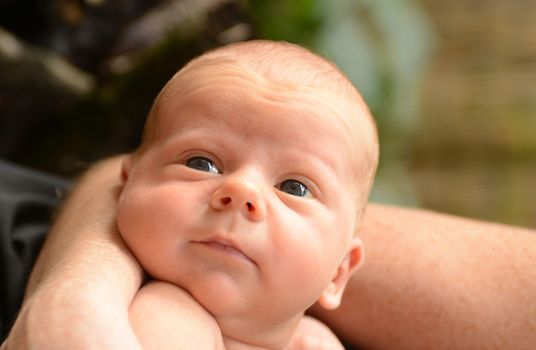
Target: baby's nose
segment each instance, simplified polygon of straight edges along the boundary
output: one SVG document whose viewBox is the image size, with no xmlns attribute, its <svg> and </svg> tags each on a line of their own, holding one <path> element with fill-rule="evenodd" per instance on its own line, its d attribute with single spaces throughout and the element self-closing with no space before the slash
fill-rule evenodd
<svg viewBox="0 0 536 350">
<path fill-rule="evenodd" d="M 262 192 L 258 185 L 253 182 L 242 177 L 234 177 L 226 180 L 213 194 L 211 198 L 211 207 L 219 211 L 228 210 L 235 210 L 239 211 L 247 218 L 254 221 L 260 221 L 266 216 L 266 204 L 263 197 Z"/>
</svg>

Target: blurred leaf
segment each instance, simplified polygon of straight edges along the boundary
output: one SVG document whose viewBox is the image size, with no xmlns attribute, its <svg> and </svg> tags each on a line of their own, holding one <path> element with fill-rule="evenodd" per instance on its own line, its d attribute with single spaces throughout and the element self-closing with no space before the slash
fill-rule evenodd
<svg viewBox="0 0 536 350">
<path fill-rule="evenodd" d="M 249 3 L 252 14 L 254 24 L 257 31 L 257 37 L 267 39 L 288 41 L 308 47 L 313 46 L 316 33 L 321 23 L 321 18 L 318 14 L 315 0 L 298 0 L 294 1 L 278 0 L 271 1 L 261 0 L 250 0 Z"/>
</svg>

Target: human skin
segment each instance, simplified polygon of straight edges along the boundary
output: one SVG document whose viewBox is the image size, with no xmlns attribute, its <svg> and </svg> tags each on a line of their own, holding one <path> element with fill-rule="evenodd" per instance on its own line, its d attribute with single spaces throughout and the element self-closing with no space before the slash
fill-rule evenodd
<svg viewBox="0 0 536 350">
<path fill-rule="evenodd" d="M 366 245 L 368 254 L 366 261 L 349 282 L 338 312 L 323 312 L 315 307 L 314 313 L 334 328 L 342 339 L 364 349 L 493 349 L 497 348 L 530 349 L 536 342 L 534 301 L 536 297 L 536 242 L 535 231 L 475 221 L 418 210 L 412 210 L 370 203 L 365 214 L 360 236 Z M 141 284 L 141 272 L 132 256 L 127 253 L 117 231 L 110 223 L 113 219 L 122 160 L 115 158 L 97 164 L 81 179 L 62 209 L 32 274 L 22 310 L 4 347 L 12 349 L 139 349 L 128 323 L 127 307 Z M 73 275 L 85 278 L 72 279 Z"/>
<path fill-rule="evenodd" d="M 151 115 L 157 137 L 142 153 L 126 158 L 123 172 L 126 182 L 118 204 L 118 225 L 120 233 L 145 270 L 155 279 L 172 283 L 184 289 L 214 317 L 220 329 L 227 349 L 236 348 L 237 344 L 281 350 L 289 341 L 305 310 L 317 301 L 325 308 L 337 308 L 347 281 L 362 259 L 362 245 L 355 232 L 362 203 L 356 198 L 366 198 L 368 173 L 374 164 L 363 165 L 371 145 L 364 144 L 348 125 L 356 124 L 348 118 L 368 118 L 363 109 L 361 114 L 348 112 L 348 105 L 360 111 L 359 103 L 352 104 L 322 90 L 283 85 L 264 79 L 235 64 L 229 65 L 223 60 L 195 67 L 195 79 L 189 79 L 189 72 L 173 79 L 160 95 Z M 298 186 L 304 192 L 294 193 L 283 184 Z"/>
<path fill-rule="evenodd" d="M 399 208 L 380 205 L 369 205 L 360 233 L 367 250 L 367 258 L 362 267 L 356 272 L 345 293 L 342 305 L 336 310 L 327 312 L 315 307 L 312 314 L 328 324 L 342 339 L 368 349 L 533 349 L 536 342 L 536 232 L 532 230 L 478 221 L 420 210 Z"/>
<path fill-rule="evenodd" d="M 212 316 L 184 290 L 172 284 L 160 281 L 152 281 L 140 288 L 130 307 L 129 312 L 132 326 L 144 349 L 150 350 L 173 349 L 223 349 L 223 340 L 219 327 Z M 344 350 L 344 347 L 330 329 L 318 320 L 308 316 L 304 316 L 300 320 L 291 340 L 284 350 Z M 229 348 L 227 343 L 225 348 Z"/>
<path fill-rule="evenodd" d="M 130 322 L 144 350 L 179 349 L 200 349 L 225 350 L 221 332 L 214 318 L 194 299 L 183 289 L 172 284 L 160 281 L 150 281 L 141 288 L 137 293 L 129 308 Z"/>
</svg>

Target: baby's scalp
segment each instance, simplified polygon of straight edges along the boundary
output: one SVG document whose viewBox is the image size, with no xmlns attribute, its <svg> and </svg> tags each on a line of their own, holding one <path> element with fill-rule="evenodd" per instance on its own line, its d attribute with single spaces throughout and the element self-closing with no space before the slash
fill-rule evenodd
<svg viewBox="0 0 536 350">
<path fill-rule="evenodd" d="M 212 50 L 194 59 L 177 72 L 164 87 L 156 99 L 146 123 L 142 144 L 137 152 L 143 152 L 158 136 L 158 126 L 159 110 L 169 105 L 171 101 L 181 98 L 183 92 L 200 83 L 204 67 L 217 67 L 222 74 L 242 75 L 251 83 L 265 85 L 270 89 L 274 89 L 277 93 L 298 91 L 312 95 L 319 103 L 328 103 L 340 109 L 344 108 L 344 123 L 355 139 L 358 156 L 353 158 L 358 174 L 364 174 L 355 178 L 360 180 L 360 190 L 356 202 L 360 211 L 358 221 L 364 209 L 372 184 L 378 161 L 378 142 L 375 124 L 366 104 L 357 90 L 341 71 L 332 63 L 300 46 L 284 42 L 256 40 L 233 44 Z"/>
</svg>

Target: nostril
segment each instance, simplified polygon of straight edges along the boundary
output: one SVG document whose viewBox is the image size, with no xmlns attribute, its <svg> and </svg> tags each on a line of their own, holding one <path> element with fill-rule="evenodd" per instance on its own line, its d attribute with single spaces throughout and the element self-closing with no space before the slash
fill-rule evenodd
<svg viewBox="0 0 536 350">
<path fill-rule="evenodd" d="M 249 211 L 253 211 L 255 209 L 252 203 L 248 202 L 246 203 L 248 204 L 246 204 Z"/>
<path fill-rule="evenodd" d="M 231 198 L 229 197 L 223 197 L 225 198 L 221 198 L 221 203 L 224 205 L 226 205 L 230 203 L 231 202 Z"/>
</svg>

